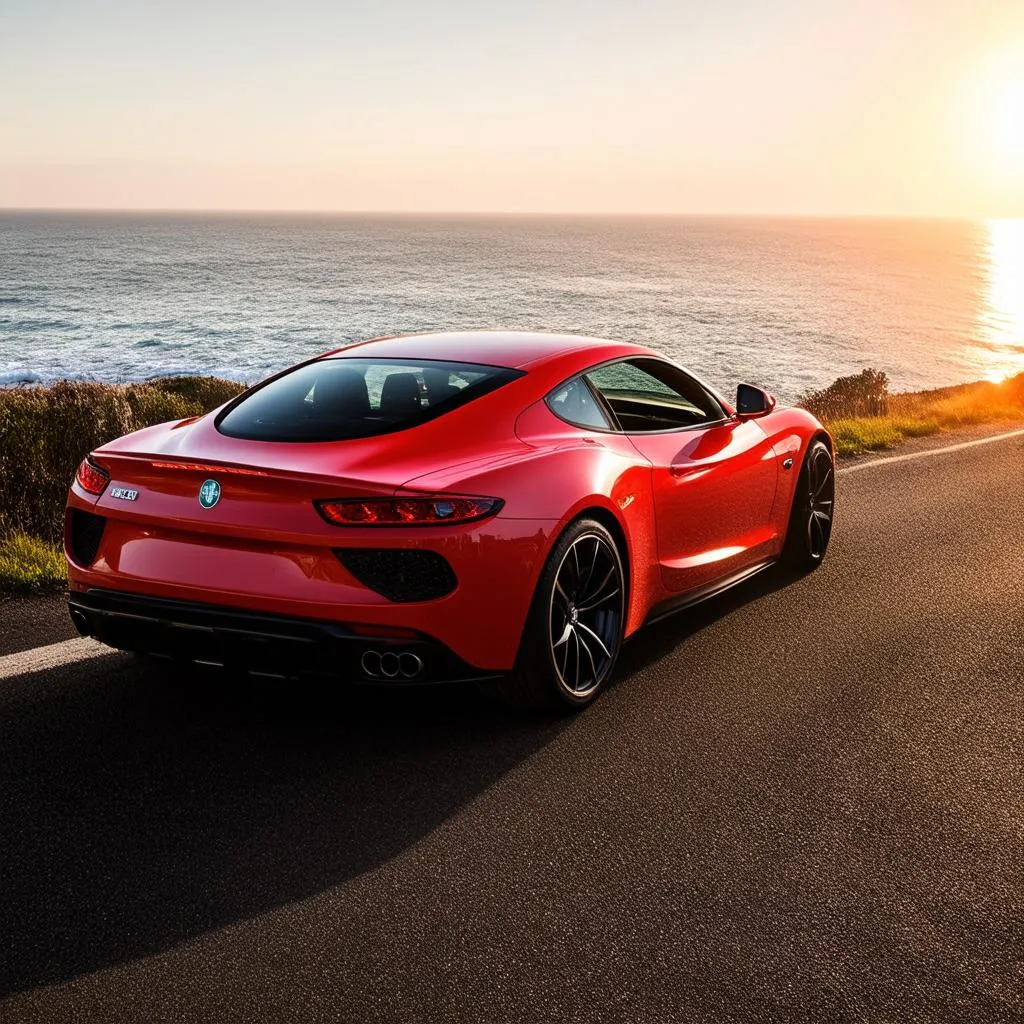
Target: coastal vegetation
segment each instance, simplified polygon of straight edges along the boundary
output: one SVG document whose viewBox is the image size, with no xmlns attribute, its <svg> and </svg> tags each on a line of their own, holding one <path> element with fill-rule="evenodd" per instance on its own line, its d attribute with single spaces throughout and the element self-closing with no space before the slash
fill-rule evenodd
<svg viewBox="0 0 1024 1024">
<path fill-rule="evenodd" d="M 224 403 L 243 389 L 240 384 L 211 377 L 170 377 L 137 384 L 119 385 L 63 381 L 48 387 L 26 387 L 0 390 L 0 595 L 52 589 L 66 582 L 61 542 L 67 488 L 82 458 L 96 447 L 126 433 L 157 423 L 199 415 Z"/>
<path fill-rule="evenodd" d="M 983 381 L 926 391 L 890 394 L 886 373 L 869 368 L 856 375 L 839 378 L 827 388 L 807 394 L 798 403 L 816 415 L 828 428 L 834 439 L 839 457 L 860 455 L 873 450 L 892 448 L 909 438 L 934 434 L 947 430 L 991 422 L 1024 420 L 1024 373 L 998 383 Z"/>
<path fill-rule="evenodd" d="M 67 487 L 84 455 L 109 440 L 151 424 L 199 415 L 223 404 L 243 389 L 239 384 L 211 377 L 170 377 L 137 384 L 119 385 L 62 381 L 51 386 L 0 389 L 0 595 L 54 589 L 66 581 L 60 547 Z M 890 394 L 886 373 L 868 368 L 855 375 L 838 378 L 831 386 L 805 395 L 798 403 L 816 414 L 832 432 L 839 457 L 856 456 L 872 450 L 892 448 L 909 438 L 987 422 L 1024 420 L 1024 373 L 1001 383 L 979 382 L 923 392 Z"/>
</svg>

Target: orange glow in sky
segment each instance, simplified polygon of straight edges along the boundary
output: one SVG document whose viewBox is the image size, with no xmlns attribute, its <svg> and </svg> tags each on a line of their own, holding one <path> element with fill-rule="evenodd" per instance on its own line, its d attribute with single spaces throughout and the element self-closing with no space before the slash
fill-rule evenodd
<svg viewBox="0 0 1024 1024">
<path fill-rule="evenodd" d="M 269 6 L 234 0 L 39 0 L 6 6 L 0 38 L 0 207 L 877 214 L 994 217 L 1024 217 L 1024 3 L 1019 0 L 724 0 L 710 5 L 663 0 L 519 0 L 392 0 L 384 5 L 305 0 Z"/>
</svg>

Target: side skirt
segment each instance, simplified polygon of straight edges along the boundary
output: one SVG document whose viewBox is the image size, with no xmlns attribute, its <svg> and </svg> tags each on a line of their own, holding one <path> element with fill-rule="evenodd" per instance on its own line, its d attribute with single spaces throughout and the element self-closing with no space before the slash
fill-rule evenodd
<svg viewBox="0 0 1024 1024">
<path fill-rule="evenodd" d="M 777 558 L 769 558 L 707 585 L 678 595 L 661 602 L 653 608 L 642 625 L 646 626 L 715 597 L 732 588 L 748 580 L 776 564 Z"/>
</svg>

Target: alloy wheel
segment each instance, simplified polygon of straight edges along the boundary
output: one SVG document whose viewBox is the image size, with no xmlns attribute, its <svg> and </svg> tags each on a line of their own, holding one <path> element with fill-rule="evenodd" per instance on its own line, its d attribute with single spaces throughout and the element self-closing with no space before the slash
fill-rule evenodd
<svg viewBox="0 0 1024 1024">
<path fill-rule="evenodd" d="M 807 465 L 807 482 L 808 490 L 806 530 L 807 534 L 808 552 L 813 559 L 820 560 L 824 555 L 828 544 L 831 531 L 834 506 L 835 479 L 832 458 L 826 447 L 822 445 L 815 448 L 812 452 Z"/>
<path fill-rule="evenodd" d="M 575 539 L 563 556 L 554 579 L 549 608 L 549 637 L 553 662 L 559 683 L 575 698 L 585 697 L 598 688 L 610 672 L 621 640 L 624 599 L 622 571 L 617 554 L 603 537 L 593 533 L 586 533 Z"/>
</svg>

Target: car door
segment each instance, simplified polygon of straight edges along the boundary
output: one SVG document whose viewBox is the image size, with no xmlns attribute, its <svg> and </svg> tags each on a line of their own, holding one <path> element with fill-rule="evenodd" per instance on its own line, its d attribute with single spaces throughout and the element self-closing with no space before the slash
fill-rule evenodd
<svg viewBox="0 0 1024 1024">
<path fill-rule="evenodd" d="M 777 482 L 778 462 L 767 435 L 756 421 L 733 415 L 693 377 L 666 361 L 647 356 L 611 362 L 586 373 L 587 380 L 604 401 L 628 439 L 651 464 L 653 501 L 662 578 L 666 589 L 679 593 L 702 588 L 744 571 L 771 556 L 778 542 L 770 522 Z"/>
</svg>

